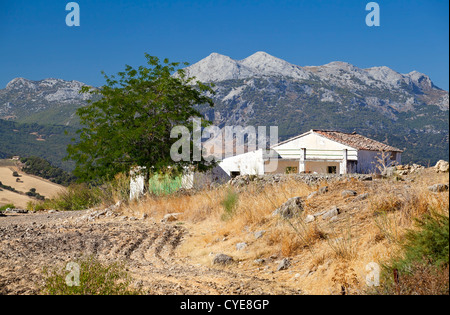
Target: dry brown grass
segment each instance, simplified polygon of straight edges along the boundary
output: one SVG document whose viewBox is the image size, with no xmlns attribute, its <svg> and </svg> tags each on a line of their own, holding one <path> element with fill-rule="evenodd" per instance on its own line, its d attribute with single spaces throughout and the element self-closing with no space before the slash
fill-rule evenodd
<svg viewBox="0 0 450 315">
<path fill-rule="evenodd" d="M 300 288 L 306 293 L 315 294 L 341 294 L 343 286 L 347 294 L 363 293 L 365 288 L 366 266 L 372 262 L 385 262 L 399 250 L 398 245 L 406 230 L 413 227 L 414 218 L 433 212 L 448 214 L 449 198 L 447 193 L 431 193 L 426 187 L 436 183 L 448 183 L 448 174 L 437 174 L 428 169 L 418 175 L 411 175 L 413 182 L 405 182 L 389 180 L 375 180 L 371 182 L 363 182 L 351 180 L 328 184 L 329 192 L 323 195 L 319 195 L 305 202 L 305 215 L 321 212 L 335 206 L 340 208 L 339 220 L 332 222 L 319 218 L 313 223 L 305 224 L 302 217 L 292 221 L 281 220 L 276 216 L 272 216 L 272 212 L 291 197 L 305 197 L 317 188 L 293 181 L 260 187 L 256 184 L 236 191 L 239 196 L 231 218 L 223 220 L 224 207 L 222 202 L 229 192 L 229 187 L 202 191 L 189 195 L 178 195 L 145 199 L 130 205 L 126 211 L 134 215 L 145 213 L 159 221 L 166 213 L 181 213 L 180 219 L 190 232 L 190 237 L 186 239 L 179 251 L 180 255 L 187 257 L 194 263 L 210 265 L 215 253 L 225 253 L 234 257 L 240 264 L 227 268 L 237 268 L 242 272 L 258 272 L 258 276 L 266 276 Z M 288 271 L 274 272 L 277 264 L 269 264 L 262 267 L 255 266 L 254 259 L 271 257 L 278 259 L 289 256 L 293 262 Z M 358 194 L 369 193 L 369 198 L 363 201 L 353 202 L 353 197 L 343 198 L 340 193 L 345 189 L 357 190 Z M 249 244 L 245 250 L 237 251 L 236 244 L 240 242 Z M 262 238 L 256 240 L 253 233 L 262 230 L 267 231 Z"/>
</svg>

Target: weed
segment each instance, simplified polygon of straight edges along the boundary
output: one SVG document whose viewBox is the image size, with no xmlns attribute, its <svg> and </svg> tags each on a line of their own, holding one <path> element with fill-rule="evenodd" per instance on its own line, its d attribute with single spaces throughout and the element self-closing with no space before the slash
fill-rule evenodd
<svg viewBox="0 0 450 315">
<path fill-rule="evenodd" d="M 143 293 L 140 290 L 130 289 L 131 279 L 125 270 L 125 266 L 120 263 L 103 264 L 93 257 L 87 257 L 76 262 L 79 266 L 79 285 L 74 285 L 70 286 L 65 282 L 68 275 L 67 269 L 44 268 L 44 283 L 42 293 L 46 295 L 135 295 Z"/>
</svg>

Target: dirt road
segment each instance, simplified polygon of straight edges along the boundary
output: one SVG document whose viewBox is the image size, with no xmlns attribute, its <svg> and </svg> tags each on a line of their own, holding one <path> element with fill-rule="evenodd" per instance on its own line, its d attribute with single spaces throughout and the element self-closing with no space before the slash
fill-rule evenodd
<svg viewBox="0 0 450 315">
<path fill-rule="evenodd" d="M 300 294 L 297 288 L 288 287 L 273 280 L 235 271 L 231 268 L 206 266 L 190 263 L 188 258 L 180 256 L 177 249 L 184 240 L 190 237 L 188 230 L 182 226 L 156 222 L 151 219 L 130 220 L 119 217 L 101 217 L 94 220 L 88 211 L 64 212 L 0 216 L 0 294 L 39 294 L 42 281 L 42 267 L 47 266 L 62 266 L 83 256 L 93 255 L 103 261 L 125 261 L 131 276 L 134 280 L 134 285 L 139 286 L 151 294 Z"/>
</svg>

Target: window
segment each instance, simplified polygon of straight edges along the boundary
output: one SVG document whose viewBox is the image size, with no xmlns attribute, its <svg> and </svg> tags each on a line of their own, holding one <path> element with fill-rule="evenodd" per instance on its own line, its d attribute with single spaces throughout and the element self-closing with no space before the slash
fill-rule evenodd
<svg viewBox="0 0 450 315">
<path fill-rule="evenodd" d="M 293 174 L 298 173 L 298 168 L 296 167 L 286 167 L 286 171 L 285 169 L 286 174 Z"/>
<path fill-rule="evenodd" d="M 328 166 L 328 173 L 331 174 L 336 174 L 337 172 L 337 166 Z"/>
<path fill-rule="evenodd" d="M 234 171 L 230 172 L 230 176 L 231 178 L 235 178 L 240 175 L 240 172 L 232 172 Z"/>
<path fill-rule="evenodd" d="M 397 153 L 395 152 L 391 152 L 390 156 L 390 160 L 396 160 L 397 158 Z"/>
</svg>

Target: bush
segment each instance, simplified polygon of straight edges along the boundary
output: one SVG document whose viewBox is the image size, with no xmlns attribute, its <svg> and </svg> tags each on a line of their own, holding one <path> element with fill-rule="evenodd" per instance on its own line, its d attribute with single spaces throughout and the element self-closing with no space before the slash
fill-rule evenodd
<svg viewBox="0 0 450 315">
<path fill-rule="evenodd" d="M 66 282 L 66 277 L 70 274 L 65 268 L 57 269 L 44 268 L 44 283 L 42 293 L 48 295 L 133 295 L 142 294 L 141 290 L 130 289 L 131 279 L 125 270 L 125 265 L 117 263 L 104 264 L 92 257 L 76 261 L 79 266 L 79 285 L 68 286 Z"/>
<path fill-rule="evenodd" d="M 61 192 L 51 200 L 47 199 L 37 203 L 35 202 L 29 202 L 26 208 L 30 211 L 38 211 L 46 209 L 52 209 L 69 211 L 76 210 L 83 210 L 104 204 L 109 205 L 121 200 L 125 200 L 129 198 L 129 179 L 127 176 L 119 174 L 111 181 L 100 186 L 89 185 L 85 183 L 79 184 L 71 184 L 66 190 Z M 32 194 L 31 190 L 26 194 Z"/>
<path fill-rule="evenodd" d="M 66 191 L 59 193 L 55 198 L 51 199 L 49 205 L 51 205 L 53 209 L 62 210 L 82 210 L 90 208 L 100 204 L 102 201 L 101 196 L 101 192 L 98 188 L 90 186 L 86 184 L 73 184 L 68 187 Z"/>
<path fill-rule="evenodd" d="M 409 266 L 415 262 L 429 264 L 436 266 L 448 266 L 449 262 L 449 217 L 443 215 L 435 214 L 433 215 L 427 215 L 422 219 L 416 219 L 416 225 L 419 230 L 410 230 L 406 235 L 406 240 L 402 246 L 404 250 L 404 256 L 394 261 L 391 267 L 400 270 L 407 270 Z"/>
<path fill-rule="evenodd" d="M 34 188 L 32 188 L 28 191 L 30 192 L 25 193 L 27 196 L 36 198 L 37 199 L 43 201 L 45 200 L 45 197 L 36 192 L 36 189 Z"/>
<path fill-rule="evenodd" d="M 221 203 L 224 209 L 224 212 L 222 216 L 222 220 L 226 221 L 232 218 L 234 214 L 239 200 L 239 195 L 233 190 L 231 189 L 227 190 L 227 191 L 225 196 Z"/>
<path fill-rule="evenodd" d="M 0 212 L 2 212 L 9 208 L 14 209 L 15 207 L 15 205 L 13 204 L 8 204 L 0 207 Z"/>
<path fill-rule="evenodd" d="M 400 255 L 394 258 L 387 264 L 383 266 L 383 286 L 378 289 L 376 293 L 389 294 L 428 294 L 432 295 L 439 294 L 449 294 L 449 217 L 444 215 L 436 214 L 423 216 L 425 217 L 421 219 L 416 219 L 416 225 L 417 229 L 408 231 L 406 235 L 405 240 L 401 245 L 402 251 Z"/>
</svg>

